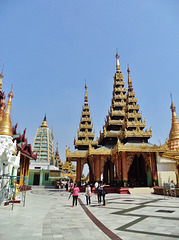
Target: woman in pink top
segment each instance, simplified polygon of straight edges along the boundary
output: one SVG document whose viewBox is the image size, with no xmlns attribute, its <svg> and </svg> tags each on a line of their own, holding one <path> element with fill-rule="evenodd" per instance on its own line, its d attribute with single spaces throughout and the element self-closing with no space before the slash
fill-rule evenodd
<svg viewBox="0 0 179 240">
<path fill-rule="evenodd" d="M 73 192 L 73 207 L 75 203 L 76 207 L 77 205 L 77 200 L 79 191 L 79 187 L 78 189 L 76 182 L 74 185 Z"/>
</svg>

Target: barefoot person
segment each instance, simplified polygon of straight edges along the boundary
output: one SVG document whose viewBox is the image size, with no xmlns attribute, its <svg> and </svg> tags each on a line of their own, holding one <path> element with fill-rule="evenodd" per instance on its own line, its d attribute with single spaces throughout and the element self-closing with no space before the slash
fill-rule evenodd
<svg viewBox="0 0 179 240">
<path fill-rule="evenodd" d="M 73 203 L 72 207 L 74 207 L 75 204 L 77 207 L 77 202 L 79 190 L 79 188 L 78 188 L 76 183 L 75 182 L 73 189 Z"/>
<path fill-rule="evenodd" d="M 87 184 L 86 189 L 86 194 L 85 192 L 86 199 L 86 203 L 88 206 L 88 202 L 90 205 L 91 201 L 91 188 L 89 184 Z"/>
</svg>

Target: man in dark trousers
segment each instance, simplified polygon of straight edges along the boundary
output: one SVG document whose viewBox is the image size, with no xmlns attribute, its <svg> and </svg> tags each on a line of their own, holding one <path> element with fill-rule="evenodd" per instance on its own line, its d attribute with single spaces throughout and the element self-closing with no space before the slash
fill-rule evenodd
<svg viewBox="0 0 179 240">
<path fill-rule="evenodd" d="M 98 203 L 101 203 L 101 198 L 102 192 L 100 184 L 99 183 L 97 191 L 98 195 Z"/>
<path fill-rule="evenodd" d="M 103 206 L 105 206 L 105 198 L 106 192 L 104 188 L 105 187 L 101 187 L 101 195 L 103 198 Z"/>
</svg>

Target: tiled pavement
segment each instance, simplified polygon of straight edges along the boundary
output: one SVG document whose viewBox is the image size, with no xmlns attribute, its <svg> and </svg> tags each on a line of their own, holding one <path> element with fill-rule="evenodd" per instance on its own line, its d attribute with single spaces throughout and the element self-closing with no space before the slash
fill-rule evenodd
<svg viewBox="0 0 179 240">
<path fill-rule="evenodd" d="M 158 196 L 151 194 L 130 195 L 106 194 L 106 206 L 104 207 L 98 204 L 94 194 L 92 198 L 92 205 L 84 206 L 88 210 L 92 217 L 95 216 L 99 223 L 101 222 L 102 230 L 95 224 L 85 212 L 80 204 L 76 207 L 71 207 L 72 199 L 68 200 L 69 193 L 62 190 L 35 188 L 31 191 L 27 191 L 26 206 L 24 207 L 20 204 L 16 204 L 12 212 L 11 206 L 0 206 L 0 240 L 18 239 L 18 240 L 41 239 L 55 240 L 62 239 L 71 239 L 75 240 L 86 239 L 97 239 L 101 240 L 110 239 L 106 234 L 102 231 L 106 226 L 106 231 L 110 230 L 115 234 L 110 238 L 115 239 L 115 235 L 120 238 L 124 240 L 130 240 L 134 239 L 138 240 L 143 239 L 147 240 L 152 239 L 174 240 L 179 239 L 179 198 L 165 198 L 162 196 Z M 80 198 L 85 204 L 85 198 L 84 193 L 80 193 Z"/>
</svg>

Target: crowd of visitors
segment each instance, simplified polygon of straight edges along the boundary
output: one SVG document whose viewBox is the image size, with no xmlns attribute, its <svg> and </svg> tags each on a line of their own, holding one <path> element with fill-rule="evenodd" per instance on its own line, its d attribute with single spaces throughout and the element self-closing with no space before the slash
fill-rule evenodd
<svg viewBox="0 0 179 240">
<path fill-rule="evenodd" d="M 70 192 L 69 199 L 72 195 L 73 196 L 72 205 L 72 207 L 77 206 L 77 202 L 80 189 L 79 188 L 75 182 L 74 184 L 72 180 L 71 180 L 69 185 L 68 186 L 68 181 L 65 186 L 66 190 Z M 104 187 L 104 186 L 97 182 L 95 182 L 94 187 L 95 188 L 94 192 L 96 196 L 97 200 L 98 198 L 98 202 L 100 205 L 102 201 L 102 206 L 104 206 L 106 205 L 105 196 L 107 192 L 106 191 Z M 85 186 L 85 192 L 86 200 L 86 204 L 89 205 L 91 204 L 92 191 L 93 185 L 89 183 L 88 182 Z"/>
</svg>

